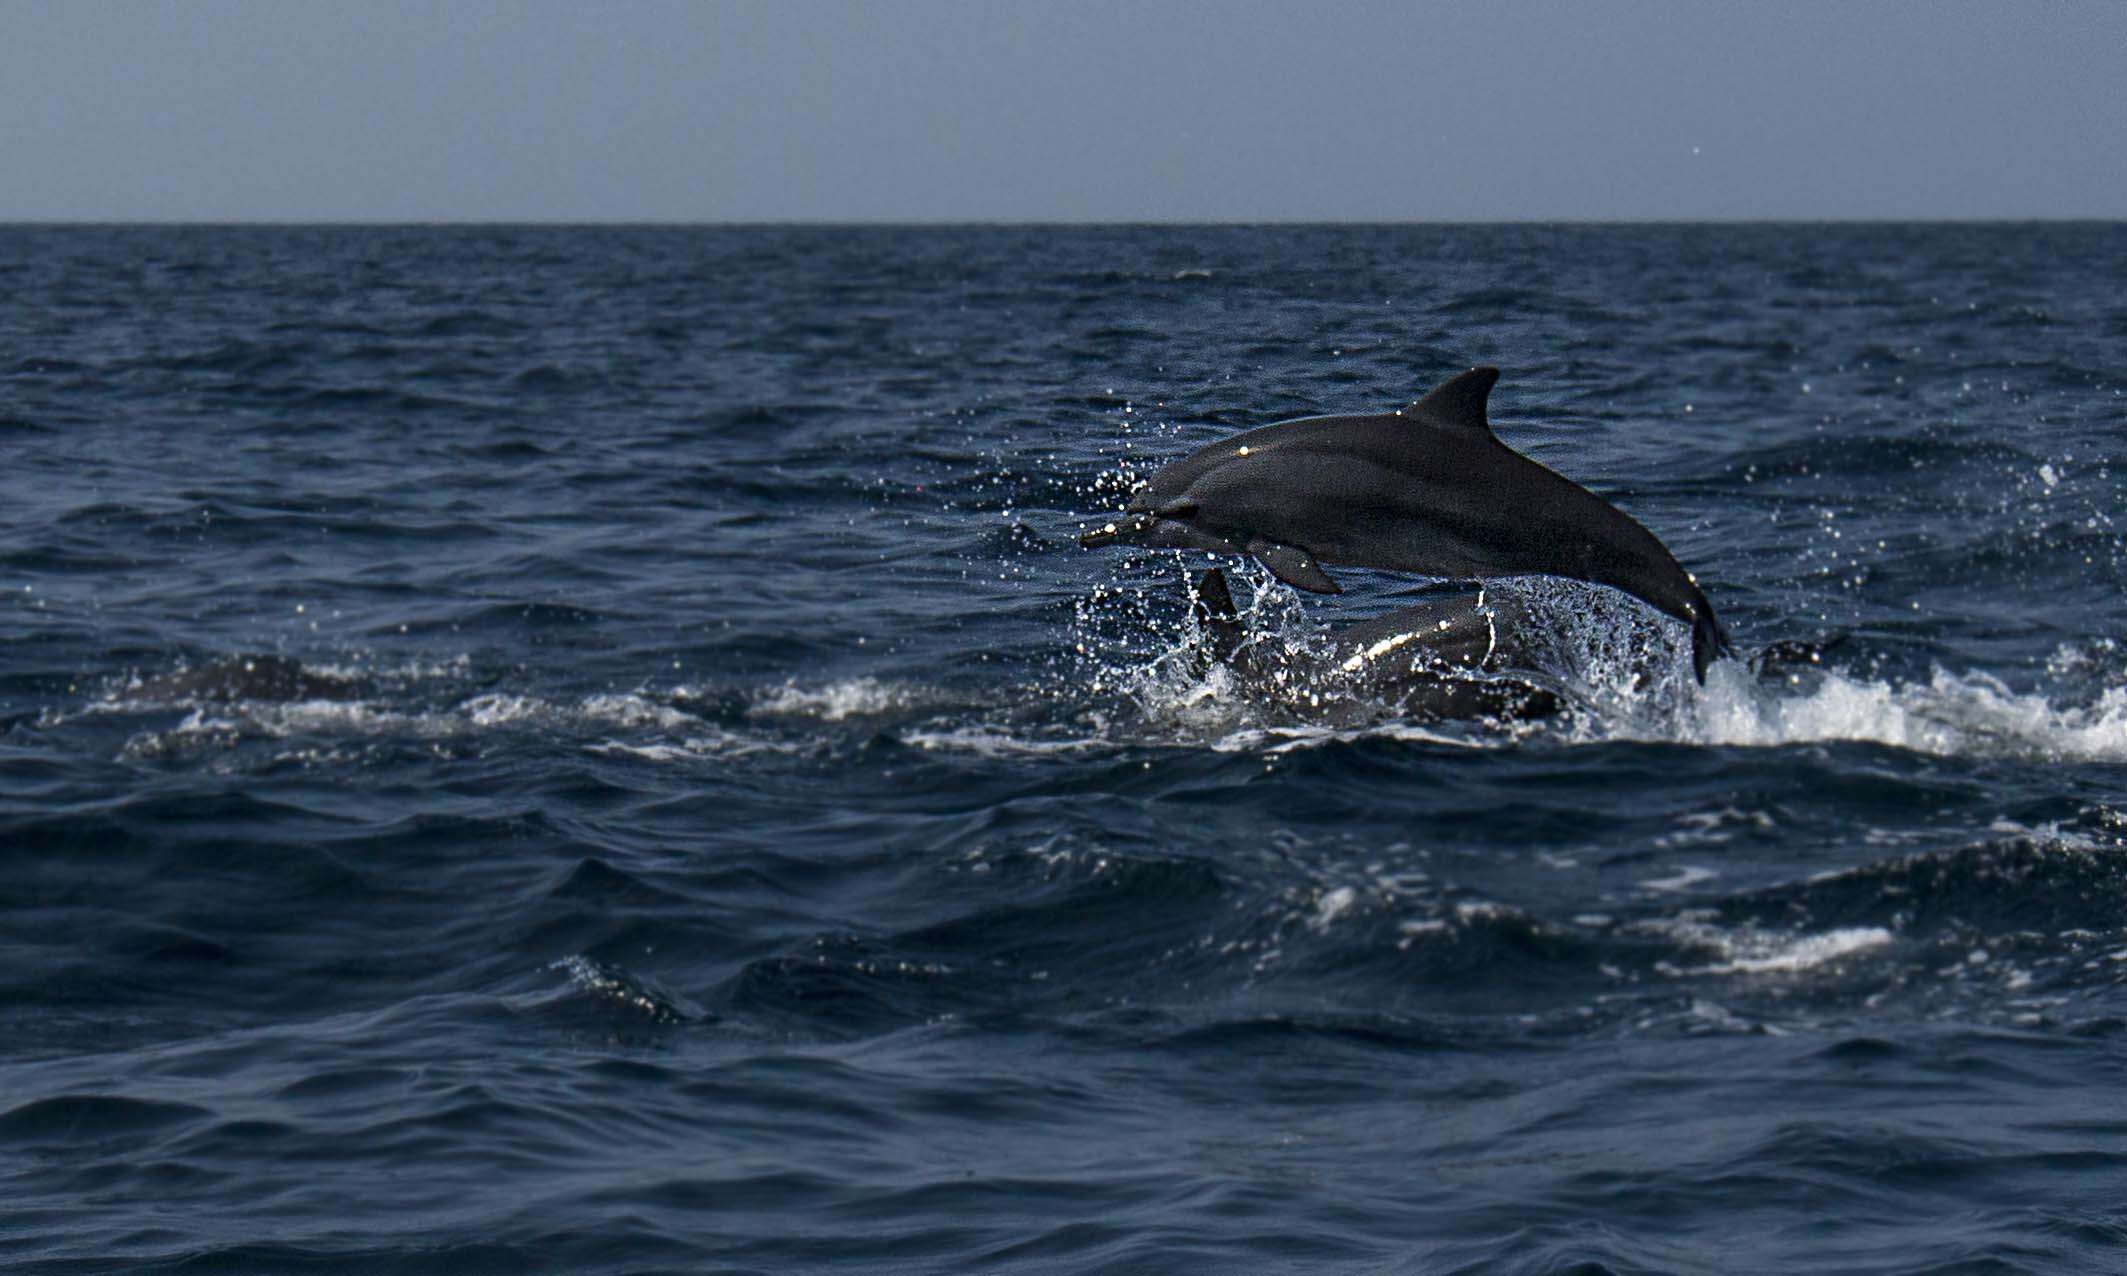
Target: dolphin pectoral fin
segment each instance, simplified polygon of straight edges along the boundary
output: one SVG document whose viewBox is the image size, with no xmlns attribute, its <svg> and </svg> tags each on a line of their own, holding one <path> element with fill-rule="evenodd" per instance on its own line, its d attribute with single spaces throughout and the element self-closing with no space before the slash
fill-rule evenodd
<svg viewBox="0 0 2127 1276">
<path fill-rule="evenodd" d="M 1300 547 L 1257 539 L 1246 546 L 1247 551 L 1259 560 L 1277 579 L 1296 588 L 1316 593 L 1337 594 L 1342 592 L 1341 587 L 1323 571 L 1311 553 Z"/>
</svg>

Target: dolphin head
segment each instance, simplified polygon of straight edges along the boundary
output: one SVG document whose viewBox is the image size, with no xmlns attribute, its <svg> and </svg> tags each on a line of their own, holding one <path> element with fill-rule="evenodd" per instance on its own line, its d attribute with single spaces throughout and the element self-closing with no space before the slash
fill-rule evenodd
<svg viewBox="0 0 2127 1276">
<path fill-rule="evenodd" d="M 1199 504 L 1188 492 L 1196 475 L 1182 466 L 1170 466 L 1134 491 L 1122 517 L 1081 535 L 1079 544 L 1089 549 L 1116 543 L 1153 548 L 1195 549 L 1214 553 L 1237 554 L 1243 552 L 1228 539 L 1205 530 L 1197 524 Z"/>
</svg>

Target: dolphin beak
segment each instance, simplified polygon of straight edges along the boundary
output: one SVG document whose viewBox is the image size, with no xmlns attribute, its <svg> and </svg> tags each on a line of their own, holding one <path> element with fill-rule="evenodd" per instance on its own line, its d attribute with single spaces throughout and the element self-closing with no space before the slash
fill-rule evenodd
<svg viewBox="0 0 2127 1276">
<path fill-rule="evenodd" d="M 1097 548 L 1116 543 L 1133 543 L 1133 538 L 1140 537 L 1151 531 L 1159 521 L 1156 515 L 1147 513 L 1126 516 L 1118 521 L 1111 521 L 1099 528 L 1083 533 L 1078 540 L 1083 548 Z"/>
</svg>

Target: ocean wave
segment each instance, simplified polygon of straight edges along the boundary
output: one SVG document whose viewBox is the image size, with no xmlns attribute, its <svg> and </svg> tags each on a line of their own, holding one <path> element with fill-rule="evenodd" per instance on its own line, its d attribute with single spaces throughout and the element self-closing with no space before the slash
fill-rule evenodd
<svg viewBox="0 0 2127 1276">
<path fill-rule="evenodd" d="M 1995 756 L 2084 761 L 2127 760 L 2127 686 L 2107 688 L 2093 704 L 2060 704 L 2042 691 L 2018 693 L 1984 672 L 1953 673 L 1937 667 L 1925 683 L 1898 683 L 1825 671 L 1809 689 L 1766 689 L 1730 667 L 1709 678 L 1707 694 L 1693 699 L 1668 733 L 1652 737 L 1637 734 L 1629 724 L 1620 738 L 1665 738 L 1695 744 L 1776 747 L 1835 741 L 1860 741 L 1946 756 Z"/>
<path fill-rule="evenodd" d="M 2105 1269 L 2127 1129 L 2101 1109 L 2127 1035 L 2126 590 L 2117 227 L 1969 226 L 0 228 L 11 325 L 0 585 L 0 933 L 0 1142 L 13 1264 L 54 1269 L 1424 1270 L 1800 1270 Z M 1679 625 L 1607 590 L 1540 581 L 1493 584 L 1544 616 L 1528 658 L 1568 705 L 1547 720 L 1433 722 L 1330 676 L 1284 688 L 1205 667 L 1184 589 L 1202 559 L 1076 547 L 1162 459 L 1272 419 L 1391 407 L 1478 360 L 1514 368 L 1499 432 L 1643 520 L 1703 582 L 1745 653 L 1697 683 Z M 1335 666 L 1337 630 L 1433 592 L 1407 577 L 1337 568 L 1342 597 L 1309 598 L 1228 562 L 1250 629 L 1306 667 Z M 187 699 L 172 673 L 265 651 L 364 687 L 349 700 Z"/>
</svg>

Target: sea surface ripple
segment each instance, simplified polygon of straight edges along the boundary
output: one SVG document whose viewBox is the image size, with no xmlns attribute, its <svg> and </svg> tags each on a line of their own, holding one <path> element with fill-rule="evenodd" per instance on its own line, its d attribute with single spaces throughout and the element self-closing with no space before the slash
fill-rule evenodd
<svg viewBox="0 0 2127 1276">
<path fill-rule="evenodd" d="M 0 227 L 0 1268 L 25 1272 L 2112 1272 L 2127 1262 L 2127 528 L 2127 226 L 2063 224 L 1014 228 Z M 1076 547 L 1150 468 L 1222 434 L 1298 414 L 1389 409 L 1476 363 L 1504 369 L 1491 409 L 1501 438 L 1627 508 L 1697 573 L 1746 655 L 1780 643 L 1820 658 L 1690 675 L 1676 625 L 1608 592 L 1547 581 L 1502 585 L 1551 618 L 1576 709 L 1555 724 L 1449 724 L 1272 710 L 1197 667 L 1179 556 Z M 1253 624 L 1296 649 L 1425 585 L 1349 571 L 1343 598 L 1306 600 L 1233 563 Z M 269 652 L 349 683 L 351 697 L 285 702 L 140 694 L 165 676 Z"/>
</svg>

